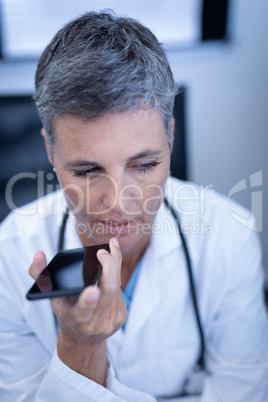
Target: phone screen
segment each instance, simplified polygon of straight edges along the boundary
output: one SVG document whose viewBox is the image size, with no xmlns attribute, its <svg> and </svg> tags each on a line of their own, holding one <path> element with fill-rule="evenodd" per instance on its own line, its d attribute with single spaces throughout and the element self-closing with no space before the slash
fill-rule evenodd
<svg viewBox="0 0 268 402">
<path fill-rule="evenodd" d="M 48 265 L 44 271 L 40 274 L 35 283 L 28 292 L 26 296 L 28 300 L 35 300 L 55 297 L 76 295 L 81 293 L 86 286 L 93 285 L 97 285 L 100 277 L 102 268 L 97 258 L 96 254 L 99 249 L 105 249 L 110 252 L 109 244 L 101 244 L 103 245 L 98 245 L 67 250 L 58 252 Z"/>
</svg>

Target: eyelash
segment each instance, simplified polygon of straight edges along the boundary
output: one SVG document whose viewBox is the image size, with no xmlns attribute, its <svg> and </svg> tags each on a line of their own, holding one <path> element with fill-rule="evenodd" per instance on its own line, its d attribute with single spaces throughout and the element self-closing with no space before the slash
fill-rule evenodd
<svg viewBox="0 0 268 402">
<path fill-rule="evenodd" d="M 160 164 L 162 162 L 158 162 L 154 161 L 153 162 L 143 163 L 139 165 L 134 166 L 133 168 L 138 170 L 139 173 L 143 173 L 145 174 L 151 172 L 153 168 Z M 79 171 L 74 171 L 73 174 L 74 177 L 83 178 L 89 175 L 89 176 L 93 177 L 97 175 L 98 173 L 98 169 L 100 169 L 95 167 L 90 169 Z"/>
<path fill-rule="evenodd" d="M 95 167 L 90 169 L 79 171 L 74 171 L 73 174 L 74 177 L 83 178 L 89 175 L 91 176 L 95 176 L 97 173 L 97 169 L 99 168 L 95 168 Z"/>
<path fill-rule="evenodd" d="M 145 163 L 138 165 L 138 168 L 137 168 L 140 173 L 145 173 L 143 174 L 151 172 L 153 168 L 154 167 L 160 164 L 162 162 L 157 162 L 156 161 L 152 162 Z"/>
</svg>

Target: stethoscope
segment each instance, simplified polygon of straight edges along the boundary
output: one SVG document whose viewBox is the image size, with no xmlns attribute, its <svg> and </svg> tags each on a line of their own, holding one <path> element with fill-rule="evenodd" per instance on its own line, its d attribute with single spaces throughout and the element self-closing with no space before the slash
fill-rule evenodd
<svg viewBox="0 0 268 402">
<path fill-rule="evenodd" d="M 164 202 L 167 207 L 170 211 L 175 219 L 179 234 L 181 239 L 185 257 L 188 275 L 191 294 L 194 310 L 197 325 L 200 339 L 200 350 L 196 365 L 193 368 L 185 381 L 183 389 L 183 393 L 178 396 L 184 396 L 189 395 L 200 394 L 202 390 L 202 386 L 205 370 L 204 356 L 205 350 L 205 342 L 204 335 L 201 323 L 200 315 L 198 306 L 195 286 L 193 278 L 192 265 L 188 247 L 185 237 L 182 231 L 179 219 L 175 211 L 166 198 L 164 198 Z M 60 230 L 58 245 L 58 251 L 63 250 L 64 246 L 64 236 L 69 213 L 68 207 L 64 213 Z"/>
</svg>

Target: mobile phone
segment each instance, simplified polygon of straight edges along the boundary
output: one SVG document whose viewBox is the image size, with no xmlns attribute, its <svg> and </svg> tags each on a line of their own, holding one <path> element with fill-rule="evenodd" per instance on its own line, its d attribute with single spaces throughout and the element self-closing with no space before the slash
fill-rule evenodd
<svg viewBox="0 0 268 402">
<path fill-rule="evenodd" d="M 99 249 L 103 249 L 110 251 L 108 244 L 101 244 L 92 246 L 66 250 L 58 252 L 48 265 L 44 271 L 40 274 L 35 283 L 26 294 L 26 298 L 29 300 L 37 300 L 47 298 L 66 296 L 77 295 L 81 293 L 86 286 L 93 285 L 97 285 L 101 274 L 102 268 L 97 258 L 96 254 Z"/>
</svg>

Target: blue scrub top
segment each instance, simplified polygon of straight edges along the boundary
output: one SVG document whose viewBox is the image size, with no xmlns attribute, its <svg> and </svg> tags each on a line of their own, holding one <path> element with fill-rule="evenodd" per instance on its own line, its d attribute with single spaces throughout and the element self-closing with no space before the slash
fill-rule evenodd
<svg viewBox="0 0 268 402">
<path fill-rule="evenodd" d="M 122 294 L 124 300 L 128 311 L 129 311 L 130 307 L 131 301 L 132 300 L 135 288 L 139 274 L 141 268 L 143 256 L 142 256 L 138 262 L 124 290 L 125 291 L 121 290 Z M 122 327 L 123 330 L 125 326 L 127 321 L 127 319 L 125 323 Z"/>
</svg>

